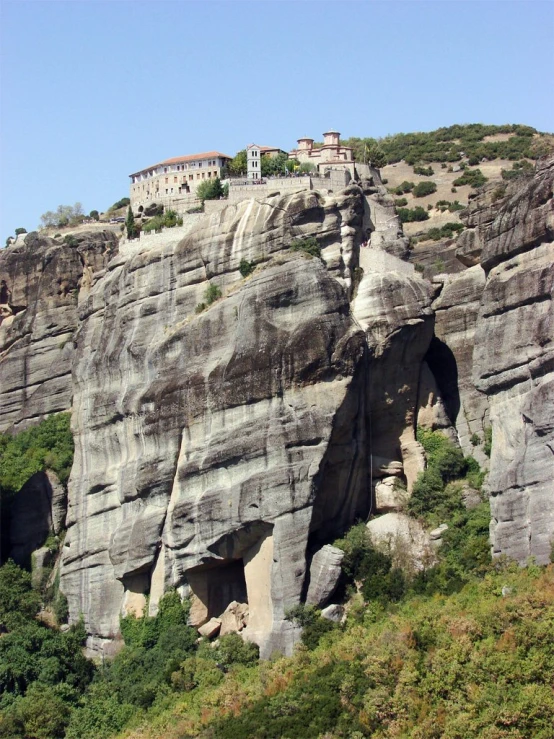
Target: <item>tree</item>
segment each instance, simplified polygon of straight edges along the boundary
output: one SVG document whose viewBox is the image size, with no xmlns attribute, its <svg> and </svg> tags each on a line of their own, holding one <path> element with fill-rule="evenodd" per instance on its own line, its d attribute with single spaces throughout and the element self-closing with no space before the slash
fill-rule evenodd
<svg viewBox="0 0 554 739">
<path fill-rule="evenodd" d="M 203 201 L 217 199 L 223 196 L 223 188 L 220 180 L 217 176 L 216 178 L 207 180 L 201 182 L 197 189 L 197 197 Z"/>
<path fill-rule="evenodd" d="M 267 155 L 263 155 L 261 159 L 261 173 L 262 177 L 281 175 L 285 173 L 287 169 L 288 155 L 284 153 L 280 153 L 274 157 Z"/>
<path fill-rule="evenodd" d="M 232 175 L 237 176 L 245 175 L 247 171 L 247 159 L 246 150 L 240 150 L 231 161 L 228 166 L 229 171 Z"/>
<path fill-rule="evenodd" d="M 384 167 L 387 163 L 387 158 L 384 152 L 381 148 L 376 145 L 368 147 L 367 154 L 368 158 L 370 162 L 373 167 L 378 168 Z"/>
<path fill-rule="evenodd" d="M 131 240 L 137 237 L 139 232 L 137 227 L 135 223 L 134 217 L 131 206 L 129 205 L 125 223 L 127 234 L 128 239 Z"/>
<path fill-rule="evenodd" d="M 99 212 L 96 210 L 92 210 L 89 215 L 90 218 L 97 221 L 99 220 Z"/>
<path fill-rule="evenodd" d="M 24 228 L 20 227 L 15 229 L 15 234 L 16 236 L 24 233 L 27 233 L 27 230 Z"/>
</svg>

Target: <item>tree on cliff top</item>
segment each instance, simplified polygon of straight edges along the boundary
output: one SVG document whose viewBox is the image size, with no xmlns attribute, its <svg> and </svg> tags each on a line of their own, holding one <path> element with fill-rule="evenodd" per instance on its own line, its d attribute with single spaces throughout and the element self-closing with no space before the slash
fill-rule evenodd
<svg viewBox="0 0 554 739">
<path fill-rule="evenodd" d="M 137 238 L 139 231 L 135 222 L 134 217 L 131 206 L 129 205 L 126 218 L 125 224 L 127 232 L 127 236 L 129 240 Z"/>
<path fill-rule="evenodd" d="M 197 197 L 203 201 L 207 200 L 219 199 L 224 193 L 220 180 L 217 176 L 216 178 L 207 180 L 201 182 L 197 189 Z"/>
</svg>

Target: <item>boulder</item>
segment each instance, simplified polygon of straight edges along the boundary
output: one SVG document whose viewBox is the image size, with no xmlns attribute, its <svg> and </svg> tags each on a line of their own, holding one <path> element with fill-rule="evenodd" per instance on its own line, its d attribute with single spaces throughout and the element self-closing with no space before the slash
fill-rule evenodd
<svg viewBox="0 0 554 739">
<path fill-rule="evenodd" d="M 337 586 L 341 573 L 341 564 L 344 557 L 344 552 L 336 547 L 329 545 L 325 545 L 313 556 L 310 568 L 310 582 L 306 599 L 307 604 L 319 606 L 325 605 L 331 597 Z"/>
<path fill-rule="evenodd" d="M 394 566 L 409 570 L 422 570 L 434 564 L 436 560 L 431 544 L 430 537 L 419 522 L 402 513 L 392 512 L 369 520 L 367 526 L 373 545 L 392 556 Z"/>
<path fill-rule="evenodd" d="M 390 476 L 384 478 L 375 484 L 375 513 L 386 513 L 392 511 L 398 511 L 404 508 L 408 499 L 408 494 L 405 488 L 401 486 L 399 478 L 395 476 Z"/>
<path fill-rule="evenodd" d="M 345 612 L 344 606 L 337 604 L 331 604 L 321 610 L 321 617 L 336 623 L 340 623 L 343 619 Z"/>
<path fill-rule="evenodd" d="M 220 619 L 215 618 L 211 618 L 207 623 L 198 628 L 198 633 L 203 637 L 212 638 L 218 635 L 220 631 L 222 623 Z"/>
<path fill-rule="evenodd" d="M 239 632 L 248 625 L 249 608 L 247 603 L 239 603 L 236 601 L 232 601 L 220 617 L 221 627 L 219 634 L 223 636 L 230 633 L 235 633 Z"/>
</svg>

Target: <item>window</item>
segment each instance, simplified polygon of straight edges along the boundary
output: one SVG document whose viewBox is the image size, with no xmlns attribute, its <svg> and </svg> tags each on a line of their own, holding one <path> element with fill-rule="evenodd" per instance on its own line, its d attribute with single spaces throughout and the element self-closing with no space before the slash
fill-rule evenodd
<svg viewBox="0 0 554 739">
<path fill-rule="evenodd" d="M 193 174 L 189 174 L 189 181 L 194 179 L 194 175 Z"/>
<path fill-rule="evenodd" d="M 168 179 L 167 176 L 165 179 L 165 183 L 168 184 Z"/>
<path fill-rule="evenodd" d="M 176 175 L 174 178 L 174 183 L 177 183 L 178 179 L 178 178 Z"/>
<path fill-rule="evenodd" d="M 164 167 L 164 173 L 167 173 L 168 170 L 167 167 Z"/>
<path fill-rule="evenodd" d="M 202 162 L 198 162 L 198 167 L 202 167 Z"/>
</svg>

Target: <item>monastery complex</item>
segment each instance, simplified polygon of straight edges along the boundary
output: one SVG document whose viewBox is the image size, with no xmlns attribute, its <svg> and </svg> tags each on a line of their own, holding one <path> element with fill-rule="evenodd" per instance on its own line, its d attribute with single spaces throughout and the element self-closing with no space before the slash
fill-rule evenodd
<svg viewBox="0 0 554 739">
<path fill-rule="evenodd" d="M 314 145 L 314 139 L 307 137 L 298 138 L 298 147 L 287 153 L 276 147 L 251 144 L 246 147 L 247 163 L 246 177 L 230 177 L 227 168 L 233 157 L 216 151 L 171 158 L 130 174 L 130 193 L 131 206 L 134 212 L 140 212 L 154 203 L 183 214 L 198 205 L 197 188 L 202 181 L 218 178 L 229 185 L 228 201 L 234 202 L 255 196 L 265 197 L 267 191 L 291 191 L 303 189 L 323 189 L 329 192 L 345 187 L 351 179 L 370 174 L 368 165 L 355 162 L 352 148 L 340 145 L 340 132 L 331 130 L 323 134 L 323 145 Z M 309 172 L 299 176 L 283 170 L 283 175 L 264 179 L 261 174 L 262 156 L 276 157 L 282 153 L 302 164 L 312 165 Z"/>
</svg>

